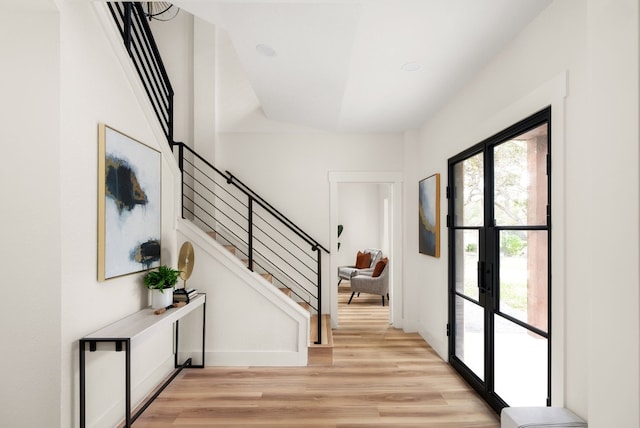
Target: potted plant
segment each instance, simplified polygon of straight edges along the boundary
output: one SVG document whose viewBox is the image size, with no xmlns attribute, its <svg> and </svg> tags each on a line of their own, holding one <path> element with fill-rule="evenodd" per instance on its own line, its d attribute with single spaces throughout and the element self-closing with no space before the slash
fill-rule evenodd
<svg viewBox="0 0 640 428">
<path fill-rule="evenodd" d="M 179 278 L 181 272 L 165 265 L 161 265 L 157 269 L 147 272 L 143 279 L 145 287 L 152 290 L 152 308 L 155 309 L 166 307 L 173 303 L 173 289 Z"/>
</svg>

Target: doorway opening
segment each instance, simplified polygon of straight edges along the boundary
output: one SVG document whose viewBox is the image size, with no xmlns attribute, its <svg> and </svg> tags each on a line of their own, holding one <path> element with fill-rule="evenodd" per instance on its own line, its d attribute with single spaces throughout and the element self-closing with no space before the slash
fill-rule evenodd
<svg viewBox="0 0 640 428">
<path fill-rule="evenodd" d="M 338 304 L 339 296 L 337 268 L 341 265 L 353 264 L 358 250 L 365 249 L 360 247 L 380 247 L 383 251 L 384 256 L 389 258 L 389 299 L 388 304 L 389 322 L 399 329 L 402 325 L 403 306 L 402 301 L 402 282 L 400 268 L 402 264 L 402 239 L 401 222 L 402 174 L 390 172 L 334 172 L 330 173 L 331 257 L 328 288 L 324 295 L 328 297 L 328 311 L 331 315 L 332 327 L 336 329 L 339 325 Z M 340 223 L 343 227 L 343 231 L 339 239 L 337 233 Z"/>
<path fill-rule="evenodd" d="M 389 256 L 389 248 L 390 218 L 388 209 L 391 185 L 387 183 L 339 183 L 338 188 L 338 197 L 339 201 L 338 210 L 338 244 L 336 254 L 338 261 L 338 266 L 352 266 L 356 264 L 356 257 L 358 253 L 370 250 L 374 251 L 371 263 L 367 267 L 375 265 L 379 259 Z M 350 318 L 356 317 L 360 313 L 365 314 L 372 310 L 379 312 L 379 316 L 385 314 L 388 320 L 388 309 L 387 296 L 370 293 L 352 291 L 352 284 L 357 291 L 358 286 L 349 279 L 342 278 L 338 286 L 339 316 L 343 318 L 347 312 Z M 388 283 L 388 271 L 376 280 L 369 281 L 366 277 L 361 286 L 374 292 L 379 292 L 379 288 Z M 366 312 L 361 311 L 366 308 Z"/>
</svg>

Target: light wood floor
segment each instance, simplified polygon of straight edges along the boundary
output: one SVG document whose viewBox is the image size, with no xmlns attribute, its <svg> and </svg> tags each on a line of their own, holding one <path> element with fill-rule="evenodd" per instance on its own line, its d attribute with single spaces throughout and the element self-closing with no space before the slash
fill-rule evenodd
<svg viewBox="0 0 640 428">
<path fill-rule="evenodd" d="M 134 424 L 134 428 L 219 427 L 258 427 L 262 428 L 289 427 L 322 428 L 374 427 L 414 427 L 499 428 L 498 417 L 417 334 L 407 334 L 388 325 L 388 306 L 382 307 L 379 296 L 363 295 L 354 298 L 350 305 L 346 305 L 349 296 L 348 283 L 340 286 L 340 328 L 334 331 L 334 348 L 333 366 L 321 366 L 281 368 L 236 367 L 184 370 Z"/>
</svg>

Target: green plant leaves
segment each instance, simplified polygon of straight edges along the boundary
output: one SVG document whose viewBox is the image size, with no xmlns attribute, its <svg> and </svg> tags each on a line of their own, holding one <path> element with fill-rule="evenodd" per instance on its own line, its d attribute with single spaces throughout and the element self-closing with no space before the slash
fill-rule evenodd
<svg viewBox="0 0 640 428">
<path fill-rule="evenodd" d="M 145 286 L 150 289 L 159 289 L 162 293 L 162 289 L 174 287 L 179 277 L 181 272 L 178 270 L 173 269 L 165 265 L 161 265 L 157 270 L 150 271 L 144 276 L 143 281 Z"/>
</svg>

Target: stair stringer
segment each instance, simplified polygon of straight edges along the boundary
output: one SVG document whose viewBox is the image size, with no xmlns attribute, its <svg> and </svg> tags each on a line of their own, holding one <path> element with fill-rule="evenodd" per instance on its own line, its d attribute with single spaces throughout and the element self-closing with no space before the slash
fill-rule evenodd
<svg viewBox="0 0 640 428">
<path fill-rule="evenodd" d="M 186 285 L 207 294 L 206 316 L 207 322 L 205 337 L 205 365 L 212 366 L 307 366 L 308 357 L 310 314 L 257 273 L 249 271 L 243 263 L 220 244 L 211 239 L 206 233 L 188 220 L 177 219 L 178 246 L 187 240 L 194 246 L 194 269 Z M 184 342 L 197 349 L 201 335 L 195 322 L 194 327 Z M 181 340 L 187 334 L 181 331 Z"/>
</svg>

